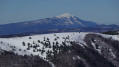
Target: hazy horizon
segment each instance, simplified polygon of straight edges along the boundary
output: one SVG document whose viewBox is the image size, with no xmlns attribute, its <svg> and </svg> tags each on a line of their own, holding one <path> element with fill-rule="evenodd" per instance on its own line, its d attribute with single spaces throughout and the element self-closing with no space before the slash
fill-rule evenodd
<svg viewBox="0 0 119 67">
<path fill-rule="evenodd" d="M 0 0 L 0 24 L 16 23 L 17 22 L 30 21 L 40 19 L 46 18 L 53 17 L 60 15 L 64 13 L 69 13 L 75 16 L 80 18 L 81 19 L 88 21 L 92 21 L 97 23 L 100 24 L 115 24 L 119 25 L 119 6 L 118 8 L 119 4 L 119 0 L 89 0 L 91 1 L 87 0 L 58 0 L 60 1 L 56 0 L 46 0 L 48 1 L 44 0 Z"/>
</svg>

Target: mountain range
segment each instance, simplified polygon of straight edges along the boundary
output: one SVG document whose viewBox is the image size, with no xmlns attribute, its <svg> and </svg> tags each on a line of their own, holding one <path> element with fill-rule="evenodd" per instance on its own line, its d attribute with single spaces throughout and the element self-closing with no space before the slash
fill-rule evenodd
<svg viewBox="0 0 119 67">
<path fill-rule="evenodd" d="M 15 23 L 0 25 L 0 67 L 119 67 L 119 31 L 114 31 L 115 30 L 119 30 L 119 26 L 117 25 L 110 25 L 98 24 L 94 22 L 90 21 L 86 21 L 81 19 L 77 17 L 66 13 L 55 17 L 41 19 L 37 20 Z M 104 33 L 94 33 L 96 32 L 102 32 Z M 109 32 L 103 32 L 105 31 L 107 31 Z M 108 30 L 113 30 L 111 31 Z M 81 32 L 84 31 L 86 32 Z"/>
<path fill-rule="evenodd" d="M 4 35 L 17 34 L 23 34 L 23 33 L 27 35 L 28 34 L 34 34 L 38 33 L 37 34 L 57 32 L 69 32 L 76 31 L 91 32 L 102 32 L 110 30 L 119 30 L 119 26 L 117 25 L 105 25 L 103 24 L 101 25 L 91 21 L 86 21 L 79 18 L 75 16 L 71 15 L 67 13 L 54 17 L 41 19 L 31 21 L 27 21 L 15 23 L 6 24 L 0 25 L 0 35 Z"/>
</svg>

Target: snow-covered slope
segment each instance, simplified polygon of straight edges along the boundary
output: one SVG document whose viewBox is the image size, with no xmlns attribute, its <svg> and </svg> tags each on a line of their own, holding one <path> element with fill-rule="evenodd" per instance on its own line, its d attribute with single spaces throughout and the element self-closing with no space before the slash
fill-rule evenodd
<svg viewBox="0 0 119 67">
<path fill-rule="evenodd" d="M 76 32 L 71 32 L 67 33 L 55 33 L 49 34 L 35 35 L 22 37 L 6 38 L 0 38 L 0 48 L 4 50 L 11 51 L 12 51 L 21 55 L 27 54 L 29 55 L 33 54 L 34 55 L 38 55 L 44 58 L 46 58 L 46 52 L 51 51 L 53 52 L 53 45 L 56 45 L 56 42 L 58 46 L 64 45 L 63 44 L 64 41 L 68 47 L 69 45 L 70 47 L 70 42 L 74 42 L 73 41 L 81 45 L 82 46 L 84 46 L 85 45 L 86 47 L 86 43 L 84 42 L 84 38 L 86 34 L 87 34 L 89 33 L 80 32 L 82 33 Z M 101 34 L 102 36 L 106 38 L 110 38 L 110 37 L 114 39 L 115 40 L 119 40 L 119 39 L 115 34 L 114 36 Z M 47 46 L 43 44 L 48 44 L 48 46 Z M 43 52 L 42 54 L 42 50 L 46 50 Z"/>
<path fill-rule="evenodd" d="M 72 64 L 71 67 L 75 67 L 75 63 L 74 65 L 73 62 L 77 61 L 75 60 L 82 61 L 85 66 L 86 67 L 89 65 L 89 67 L 93 67 L 88 63 L 92 63 L 92 61 L 96 62 L 94 63 L 100 66 L 99 62 L 100 63 L 104 66 L 103 67 L 106 65 L 102 63 L 104 62 L 109 64 L 108 65 L 111 67 L 113 66 L 110 66 L 110 62 L 117 67 L 119 67 L 119 63 L 118 65 L 119 60 L 118 55 L 119 57 L 119 37 L 116 35 L 107 35 L 98 33 L 94 33 L 88 32 L 87 33 L 83 32 L 69 32 L 65 33 L 52 33 L 50 34 L 34 35 L 22 37 L 4 38 L 0 38 L 0 53 L 2 50 L 9 51 L 13 52 L 19 55 L 37 55 L 44 59 L 53 63 L 57 62 L 57 63 L 52 65 L 55 65 L 57 67 L 63 67 L 58 65 L 62 65 L 67 62 L 67 63 Z M 58 63 L 60 62 L 62 62 L 62 64 L 60 64 Z M 66 59 L 70 59 L 70 61 L 68 60 Z M 80 64 L 77 62 L 76 62 L 76 63 Z M 88 61 L 87 59 L 88 56 Z"/>
<path fill-rule="evenodd" d="M 70 42 L 73 41 L 78 42 L 76 43 L 80 42 L 80 44 L 84 44 L 86 45 L 84 41 L 83 40 L 83 39 L 87 33 L 82 33 L 74 32 L 70 33 L 72 32 L 68 33 L 57 33 L 49 34 L 35 35 L 22 37 L 6 38 L 0 38 L 0 43 L 1 41 L 0 45 L 1 49 L 9 51 L 14 51 L 14 52 L 19 54 L 22 55 L 26 54 L 31 55 L 29 54 L 38 55 L 41 57 L 46 58 L 46 54 L 48 51 L 52 51 L 53 53 L 53 45 L 56 45 L 56 42 L 58 46 L 60 46 L 64 43 L 62 42 L 66 43 L 67 46 L 70 46 Z M 48 46 L 47 46 L 43 44 L 48 44 Z"/>
</svg>

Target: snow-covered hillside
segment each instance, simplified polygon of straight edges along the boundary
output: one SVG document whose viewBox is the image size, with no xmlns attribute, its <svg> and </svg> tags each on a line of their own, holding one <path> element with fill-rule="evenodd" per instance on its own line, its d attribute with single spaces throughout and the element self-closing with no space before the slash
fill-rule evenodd
<svg viewBox="0 0 119 67">
<path fill-rule="evenodd" d="M 73 33 L 69 32 L 71 33 L 55 33 L 49 34 L 35 35 L 22 37 L 6 38 L 0 38 L 0 43 L 1 41 L 0 45 L 1 49 L 9 51 L 12 51 L 21 55 L 27 54 L 28 55 L 34 54 L 32 55 L 38 55 L 43 58 L 47 58 L 46 57 L 47 52 L 53 52 L 53 48 L 52 47 L 56 45 L 60 46 L 64 44 L 63 43 L 67 45 L 68 46 L 70 46 L 70 42 L 73 41 L 78 42 L 76 43 L 80 42 L 81 46 L 82 44 L 86 45 L 84 41 L 83 40 L 83 39 L 87 33 L 71 32 Z"/>
<path fill-rule="evenodd" d="M 105 65 L 106 64 L 102 64 L 104 63 L 99 61 L 104 61 L 106 63 L 111 67 L 109 62 L 110 62 L 117 67 L 119 67 L 118 61 L 119 51 L 118 46 L 119 48 L 119 39 L 117 35 L 107 35 L 98 33 L 84 32 L 69 32 L 65 33 L 59 33 L 43 34 L 20 37 L 6 38 L 0 38 L 0 50 L 1 54 L 3 50 L 13 52 L 16 54 L 21 55 L 31 55 L 29 56 L 35 55 L 33 56 L 37 55 L 44 59 L 45 60 L 49 61 L 53 63 L 57 62 L 57 64 L 52 64 L 55 65 L 57 67 L 63 67 L 58 65 L 63 65 L 63 63 L 71 63 L 73 64 L 68 66 L 75 67 L 75 64 L 72 63 L 76 61 L 76 57 L 78 61 L 82 61 L 86 67 L 87 67 L 87 65 L 91 65 L 86 62 L 96 61 L 94 62 L 99 63 L 101 63 L 104 67 Z M 87 58 L 88 56 L 90 60 L 87 60 Z M 100 60 L 98 60 L 94 58 L 102 59 Z M 62 64 L 59 64 L 59 62 L 62 62 Z M 105 58 L 106 60 L 103 59 Z M 76 63 L 78 63 L 77 61 Z M 98 63 L 97 65 L 99 65 Z M 88 66 L 90 67 L 92 66 Z M 71 60 L 68 60 L 69 59 Z M 118 60 L 115 60 L 116 59 Z"/>
<path fill-rule="evenodd" d="M 22 37 L 6 38 L 0 38 L 0 48 L 3 50 L 12 51 L 21 55 L 28 54 L 26 55 L 31 55 L 31 54 L 35 55 L 39 55 L 41 57 L 46 58 L 46 53 L 49 52 L 53 52 L 53 48 L 52 47 L 56 45 L 60 46 L 63 45 L 64 42 L 67 46 L 70 46 L 70 42 L 74 42 L 72 41 L 76 42 L 82 46 L 87 44 L 83 41 L 83 40 L 86 34 L 87 34 L 89 33 L 80 32 L 82 33 L 76 32 L 70 32 L 68 33 L 55 33 L 49 34 L 35 35 Z M 116 40 L 119 40 L 119 39 L 116 35 L 114 36 L 107 35 L 101 34 L 102 36 L 106 38 L 111 37 Z"/>
</svg>

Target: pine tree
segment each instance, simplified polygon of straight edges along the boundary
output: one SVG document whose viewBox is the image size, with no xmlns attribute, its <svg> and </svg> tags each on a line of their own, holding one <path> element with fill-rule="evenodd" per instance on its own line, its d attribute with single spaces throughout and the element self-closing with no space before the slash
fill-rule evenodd
<svg viewBox="0 0 119 67">
<path fill-rule="evenodd" d="M 3 43 L 2 40 L 1 43 Z"/>
<path fill-rule="evenodd" d="M 40 40 L 38 40 L 38 43 L 40 43 Z"/>
<path fill-rule="evenodd" d="M 56 36 L 56 34 L 53 35 Z"/>
<path fill-rule="evenodd" d="M 35 44 L 34 40 L 33 43 L 34 44 Z"/>
<path fill-rule="evenodd" d="M 36 52 L 34 48 L 33 52 Z"/>
<path fill-rule="evenodd" d="M 32 39 L 30 36 L 29 39 Z"/>
<path fill-rule="evenodd" d="M 30 47 L 29 47 L 25 50 L 30 50 Z"/>
<path fill-rule="evenodd" d="M 18 50 L 21 51 L 21 49 Z"/>
<path fill-rule="evenodd" d="M 45 42 L 45 38 L 44 36 L 44 40 Z"/>
<path fill-rule="evenodd" d="M 49 48 L 51 48 L 51 43 L 49 41 Z"/>
<path fill-rule="evenodd" d="M 22 42 L 23 46 L 25 46 L 25 42 Z"/>
<path fill-rule="evenodd" d="M 49 41 L 49 38 L 47 38 L 47 41 Z"/>
<path fill-rule="evenodd" d="M 45 50 L 41 50 L 41 55 L 44 55 L 42 54 L 46 51 Z"/>
<path fill-rule="evenodd" d="M 53 39 L 56 41 L 57 39 L 58 38 Z"/>
<path fill-rule="evenodd" d="M 28 43 L 28 46 L 30 46 L 30 43 Z"/>
</svg>

